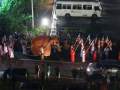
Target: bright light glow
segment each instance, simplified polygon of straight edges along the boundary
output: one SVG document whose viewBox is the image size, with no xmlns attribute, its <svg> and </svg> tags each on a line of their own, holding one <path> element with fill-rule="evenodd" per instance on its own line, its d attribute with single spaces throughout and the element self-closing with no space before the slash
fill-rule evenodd
<svg viewBox="0 0 120 90">
<path fill-rule="evenodd" d="M 108 71 L 113 73 L 117 73 L 118 70 L 114 68 L 112 69 L 108 69 Z"/>
<path fill-rule="evenodd" d="M 89 67 L 87 68 L 87 72 L 90 72 L 91 71 Z"/>
<path fill-rule="evenodd" d="M 49 19 L 47 18 L 43 18 L 41 21 L 41 25 L 44 26 L 49 26 Z"/>
</svg>

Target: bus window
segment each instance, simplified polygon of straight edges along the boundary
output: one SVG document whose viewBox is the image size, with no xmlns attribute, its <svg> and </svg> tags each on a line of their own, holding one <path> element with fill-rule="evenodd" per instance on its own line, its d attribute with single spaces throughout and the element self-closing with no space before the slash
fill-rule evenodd
<svg viewBox="0 0 120 90">
<path fill-rule="evenodd" d="M 67 9 L 66 4 L 63 4 L 62 10 L 63 9 Z"/>
<path fill-rule="evenodd" d="M 82 6 L 80 5 L 78 5 L 78 9 L 82 9 Z"/>
<path fill-rule="evenodd" d="M 59 9 L 61 9 L 62 4 L 61 6 L 61 4 L 57 4 L 56 8 Z"/>
<path fill-rule="evenodd" d="M 92 10 L 92 5 L 83 5 L 83 9 L 86 10 Z"/>
<path fill-rule="evenodd" d="M 73 5 L 73 9 L 77 9 L 77 5 Z"/>
<path fill-rule="evenodd" d="M 96 11 L 97 9 L 99 11 L 100 10 L 99 6 L 94 6 L 94 10 Z"/>
<path fill-rule="evenodd" d="M 67 6 L 67 9 L 71 9 L 71 5 L 69 3 Z"/>
<path fill-rule="evenodd" d="M 87 5 L 83 5 L 83 9 L 86 10 L 87 10 Z"/>
<path fill-rule="evenodd" d="M 92 10 L 92 5 L 88 5 L 87 8 L 87 10 Z"/>
<path fill-rule="evenodd" d="M 80 5 L 73 5 L 73 9 L 82 9 L 82 6 Z"/>
</svg>

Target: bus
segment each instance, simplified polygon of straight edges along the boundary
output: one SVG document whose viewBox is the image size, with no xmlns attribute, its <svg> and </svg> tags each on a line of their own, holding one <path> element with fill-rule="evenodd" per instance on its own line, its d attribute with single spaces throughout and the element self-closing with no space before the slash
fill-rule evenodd
<svg viewBox="0 0 120 90">
<path fill-rule="evenodd" d="M 76 17 L 102 17 L 102 7 L 100 2 L 98 1 L 66 1 L 62 0 L 62 1 L 59 0 L 55 2 L 55 11 L 56 17 L 65 17 L 63 16 L 67 17 L 71 17 L 69 16 Z"/>
</svg>

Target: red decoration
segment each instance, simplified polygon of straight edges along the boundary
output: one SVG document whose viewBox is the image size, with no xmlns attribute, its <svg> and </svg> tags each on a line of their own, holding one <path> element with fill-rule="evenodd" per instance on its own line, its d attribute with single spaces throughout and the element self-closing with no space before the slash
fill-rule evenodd
<svg viewBox="0 0 120 90">
<path fill-rule="evenodd" d="M 73 46 L 71 46 L 70 53 L 70 58 L 72 63 L 76 62 L 75 61 L 75 50 Z"/>
<path fill-rule="evenodd" d="M 94 51 L 93 56 L 93 61 L 96 61 L 97 59 L 97 53 L 98 52 Z"/>
</svg>

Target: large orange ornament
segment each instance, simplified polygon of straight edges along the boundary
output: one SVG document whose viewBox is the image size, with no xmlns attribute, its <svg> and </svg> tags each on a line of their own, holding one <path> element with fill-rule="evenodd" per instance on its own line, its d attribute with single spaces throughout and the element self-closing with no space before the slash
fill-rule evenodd
<svg viewBox="0 0 120 90">
<path fill-rule="evenodd" d="M 51 52 L 51 45 L 58 45 L 59 43 L 59 38 L 55 36 L 54 37 L 46 36 L 40 36 L 33 38 L 31 43 L 31 47 L 33 55 L 39 56 L 40 54 L 41 56 L 41 50 L 39 49 L 43 48 L 44 52 L 44 56 L 50 56 Z"/>
</svg>

